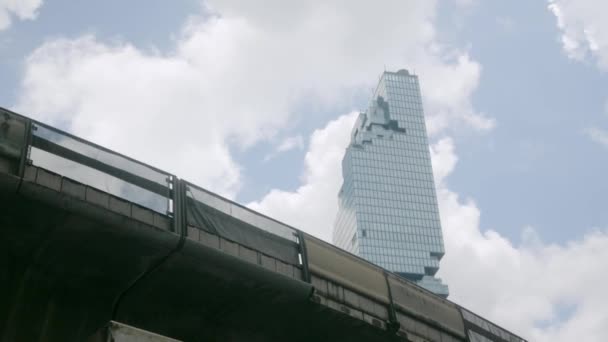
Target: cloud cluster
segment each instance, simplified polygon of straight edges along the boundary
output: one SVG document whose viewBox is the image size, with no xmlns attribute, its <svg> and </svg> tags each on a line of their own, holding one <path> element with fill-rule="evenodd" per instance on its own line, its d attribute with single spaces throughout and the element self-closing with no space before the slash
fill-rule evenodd
<svg viewBox="0 0 608 342">
<path fill-rule="evenodd" d="M 532 341 L 570 341 L 576 339 L 588 341 L 603 341 L 608 334 L 608 315 L 602 307 L 604 294 L 603 285 L 608 280 L 604 270 L 608 268 L 608 232 L 601 230 L 592 231 L 579 239 L 559 245 L 543 243 L 532 227 L 522 227 L 523 244 L 518 247 L 495 231 L 483 229 L 480 225 L 480 211 L 472 199 L 463 199 L 448 188 L 447 178 L 453 171 L 458 160 L 453 140 L 449 138 L 440 138 L 431 148 L 435 176 L 446 247 L 446 253 L 440 274 L 450 286 L 453 300 L 492 319 Z M 354 116 L 350 114 L 330 122 L 327 126 L 314 132 L 306 155 L 304 176 L 301 187 L 292 192 L 274 189 L 260 200 L 249 204 L 253 209 L 260 210 L 327 240 L 331 238 L 331 229 L 337 208 L 336 197 L 342 179 L 338 172 Z M 470 104 L 470 98 L 477 85 L 477 79 L 481 70 L 479 65 L 462 54 L 457 68 L 438 57 L 429 60 L 435 73 L 420 72 L 428 127 L 431 135 L 437 137 L 445 136 L 449 121 L 442 118 L 442 112 L 459 111 L 461 120 L 470 109 L 471 119 L 462 121 L 483 131 L 494 126 L 493 120 L 476 113 Z M 449 80 L 460 80 L 458 85 L 450 86 Z M 425 81 L 436 86 L 424 88 Z M 469 87 L 463 79 L 471 82 Z"/>
<path fill-rule="evenodd" d="M 443 139 L 431 148 L 446 249 L 446 255 L 442 262 L 440 274 L 450 286 L 451 299 L 502 324 L 532 341 L 604 341 L 608 333 L 608 313 L 603 309 L 604 285 L 608 279 L 604 270 L 608 269 L 608 230 L 594 230 L 577 240 L 560 245 L 543 243 L 532 227 L 524 227 L 521 246 L 515 246 L 497 232 L 480 228 L 480 211 L 472 200 L 462 200 L 458 195 L 447 188 L 446 177 L 453 171 L 457 160 L 451 139 Z"/>
<path fill-rule="evenodd" d="M 595 142 L 607 148 L 608 148 L 608 131 L 595 127 L 591 127 L 584 131 L 588 137 Z"/>
<path fill-rule="evenodd" d="M 608 312 L 604 309 L 605 285 L 608 280 L 608 230 L 594 230 L 579 239 L 560 245 L 543 243 L 532 227 L 522 227 L 522 246 L 517 246 L 495 231 L 483 229 L 480 225 L 480 211 L 472 199 L 463 199 L 448 188 L 447 178 L 453 172 L 458 160 L 453 139 L 443 137 L 430 147 L 446 248 L 446 252 L 439 275 L 449 284 L 452 300 L 486 317 L 532 341 L 548 342 L 580 340 L 601 342 L 608 336 Z M 327 240 L 331 239 L 331 228 L 337 209 L 336 194 L 341 183 L 340 164 L 355 116 L 352 112 L 332 121 L 312 134 L 305 160 L 305 175 L 302 185 L 294 192 L 273 190 L 259 202 L 250 203 L 250 207 L 264 212 Z"/>
<path fill-rule="evenodd" d="M 561 41 L 563 48 L 569 57 L 580 61 L 593 59 L 602 70 L 608 70 L 608 23 L 603 16 L 608 10 L 608 2 L 601 0 L 549 0 L 548 9 L 556 16 L 558 28 L 561 30 Z"/>
<path fill-rule="evenodd" d="M 265 156 L 264 161 L 267 161 L 275 157 L 280 154 L 293 150 L 304 150 L 304 140 L 301 134 L 297 135 L 288 137 L 284 139 L 276 146 L 275 150 Z"/>
<path fill-rule="evenodd" d="M 42 4 L 43 0 L 0 0 L 0 31 L 7 29 L 11 25 L 12 21 L 12 16 L 15 16 L 21 20 L 31 20 L 35 19 L 37 15 L 37 11 Z"/>
<path fill-rule="evenodd" d="M 439 128 L 461 123 L 480 129 L 490 128 L 493 122 L 472 109 L 468 95 L 477 87 L 480 67 L 465 52 L 449 51 L 436 43 L 433 29 L 436 1 L 387 1 L 381 6 L 365 1 L 310 1 L 297 4 L 271 0 L 263 8 L 245 1 L 214 1 L 208 2 L 201 15 L 189 18 L 171 51 L 144 51 L 127 42 L 101 42 L 93 36 L 48 41 L 33 52 L 26 61 L 20 99 L 15 109 L 50 123 L 63 125 L 82 136 L 160 167 L 228 196 L 235 196 L 241 185 L 240 169 L 229 152 L 233 148 L 244 149 L 263 139 L 270 139 L 292 118 L 303 98 L 324 109 L 345 104 L 336 102 L 349 96 L 339 96 L 373 87 L 382 65 L 414 68 L 424 79 L 422 86 L 429 99 L 426 103 L 435 115 L 430 126 Z"/>
<path fill-rule="evenodd" d="M 331 241 L 333 219 L 337 211 L 338 203 L 337 195 L 342 179 L 340 163 L 350 139 L 350 133 L 358 113 L 354 112 L 343 116 L 329 122 L 324 128 L 314 131 L 310 138 L 310 143 L 305 158 L 305 168 L 301 186 L 293 192 L 277 189 L 273 189 L 257 202 L 248 203 L 248 207 L 261 212 L 296 227 L 300 228 L 313 235 L 327 241 Z"/>
<path fill-rule="evenodd" d="M 608 71 L 608 23 L 605 19 L 604 13 L 608 12 L 608 2 L 601 0 L 549 0 L 548 8 L 555 16 L 557 20 L 557 25 L 561 32 L 561 40 L 563 49 L 570 58 L 582 62 L 594 62 L 601 71 Z M 608 131 L 597 127 L 590 127 L 584 132 L 590 139 L 604 146 L 608 146 Z"/>
</svg>

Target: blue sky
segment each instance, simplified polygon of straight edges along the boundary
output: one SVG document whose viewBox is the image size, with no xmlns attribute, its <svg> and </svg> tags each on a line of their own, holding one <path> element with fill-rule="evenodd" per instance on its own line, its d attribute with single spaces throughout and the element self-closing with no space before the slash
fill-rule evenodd
<svg viewBox="0 0 608 342">
<path fill-rule="evenodd" d="M 606 266 L 608 212 L 604 199 L 608 186 L 605 178 L 608 162 L 608 27 L 597 14 L 607 7 L 599 0 L 510 1 L 452 0 L 440 1 L 388 1 L 377 7 L 358 1 L 335 4 L 266 1 L 264 8 L 245 1 L 109 1 L 24 0 L 20 7 L 0 2 L 0 105 L 46 121 L 177 174 L 327 239 L 330 235 L 340 178 L 339 163 L 356 110 L 365 110 L 372 88 L 383 69 L 409 68 L 420 75 L 447 248 L 442 274 L 450 286 L 454 299 L 540 340 L 565 340 L 582 329 L 581 320 L 597 312 L 595 283 Z M 588 342 L 607 334 L 608 318 L 604 313 L 597 325 L 585 327 Z M 544 281 L 559 282 L 556 274 L 568 265 L 578 270 L 568 275 L 575 279 L 544 289 Z M 461 276 L 463 262 L 469 264 L 468 277 Z M 523 310 L 526 323 L 516 318 Z"/>
<path fill-rule="evenodd" d="M 482 63 L 483 69 L 480 86 L 473 99 L 476 108 L 493 116 L 497 121 L 497 128 L 490 135 L 469 137 L 459 140 L 461 162 L 450 180 L 453 189 L 476 199 L 483 213 L 482 224 L 516 238 L 517 232 L 508 228 L 534 225 L 544 240 L 557 242 L 572 238 L 588 227 L 603 227 L 608 220 L 608 214 L 600 198 L 608 189 L 605 174 L 608 157 L 605 147 L 591 140 L 584 132 L 590 127 L 606 125 L 606 95 L 605 88 L 608 78 L 592 65 L 571 61 L 562 51 L 554 16 L 547 9 L 546 3 L 535 1 L 516 3 L 481 3 L 472 11 L 456 39 L 471 45 L 470 54 Z"/>
</svg>

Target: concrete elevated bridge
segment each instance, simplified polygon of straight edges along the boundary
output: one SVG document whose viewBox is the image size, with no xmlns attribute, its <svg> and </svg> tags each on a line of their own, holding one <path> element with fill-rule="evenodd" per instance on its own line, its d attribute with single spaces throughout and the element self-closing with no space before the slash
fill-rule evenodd
<svg viewBox="0 0 608 342">
<path fill-rule="evenodd" d="M 182 341 L 340 341 L 525 342 L 521 338 L 450 301 L 439 297 L 383 269 L 305 233 L 219 196 L 168 173 L 0 107 L 0 341 L 85 341 L 113 320 Z"/>
</svg>

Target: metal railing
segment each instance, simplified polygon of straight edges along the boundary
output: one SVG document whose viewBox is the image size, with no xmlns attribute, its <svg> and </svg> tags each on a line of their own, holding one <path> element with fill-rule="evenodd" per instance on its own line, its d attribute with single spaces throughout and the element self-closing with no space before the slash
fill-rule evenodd
<svg viewBox="0 0 608 342">
<path fill-rule="evenodd" d="M 187 235 L 191 210 L 199 210 L 193 207 L 192 200 L 246 224 L 248 229 L 256 229 L 260 235 L 268 234 L 286 243 L 277 247 L 277 255 L 281 255 L 280 248 L 294 246 L 297 250 L 303 281 L 311 283 L 311 273 L 378 301 L 390 309 L 390 323 L 399 325 L 395 310 L 401 308 L 406 314 L 434 324 L 441 330 L 459 338 L 466 335 L 465 331 L 457 332 L 460 323 L 454 321 L 454 309 L 464 315 L 465 326 L 494 335 L 506 341 L 526 341 L 450 302 L 438 297 L 426 290 L 403 280 L 395 275 L 367 261 L 308 235 L 297 229 L 266 216 L 179 178 L 175 175 L 146 164 L 83 139 L 66 132 L 0 107 L 0 118 L 4 118 L 0 125 L 0 154 L 15 161 L 14 173 L 23 180 L 26 165 L 33 165 L 66 177 L 167 216 L 172 222 L 172 232 L 183 237 Z M 419 305 L 428 305 L 424 298 L 433 299 L 433 306 L 424 308 Z M 440 310 L 452 310 L 451 317 L 439 314 Z M 412 287 L 415 291 L 398 290 L 403 286 Z M 441 322 L 434 322 L 433 318 L 443 317 Z M 357 270 L 357 274 L 348 274 L 348 270 Z M 11 130 L 11 122 L 15 127 Z"/>
<path fill-rule="evenodd" d="M 188 206 L 187 198 L 204 204 L 258 229 L 295 243 L 299 242 L 296 229 L 179 178 L 175 175 L 81 138 L 59 129 L 5 109 L 0 107 L 0 112 L 16 120 L 26 128 L 20 127 L 24 137 L 11 140 L 21 140 L 20 145 L 13 142 L 1 144 L 3 137 L 0 132 L 0 149 L 4 146 L 8 153 L 15 158 L 20 158 L 20 164 L 36 166 L 68 178 L 165 215 L 173 219 L 176 213 L 182 212 L 185 217 L 189 211 L 177 206 Z M 187 231 L 186 226 L 187 218 L 183 218 L 182 227 L 175 227 L 174 232 L 178 233 Z M 20 177 L 24 170 L 18 170 Z"/>
<path fill-rule="evenodd" d="M 170 215 L 172 209 L 170 205 L 173 195 L 171 187 L 172 175 L 168 173 L 79 138 L 55 128 L 32 120 L 31 131 L 31 145 L 29 146 L 28 163 L 45 169 L 127 200 L 157 212 Z"/>
<path fill-rule="evenodd" d="M 297 229 L 289 226 L 276 220 L 254 211 L 248 208 L 214 193 L 210 192 L 191 183 L 186 182 L 187 197 L 220 211 L 239 220 L 272 234 L 297 243 Z"/>
</svg>

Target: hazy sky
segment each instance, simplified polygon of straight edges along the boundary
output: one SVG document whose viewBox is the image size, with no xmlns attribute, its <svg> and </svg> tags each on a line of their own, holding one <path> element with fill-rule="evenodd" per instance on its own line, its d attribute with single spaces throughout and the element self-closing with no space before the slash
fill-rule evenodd
<svg viewBox="0 0 608 342">
<path fill-rule="evenodd" d="M 608 278 L 608 181 L 608 40 L 607 1 L 601 0 L 502 1 L 462 0 L 428 1 L 354 1 L 134 0 L 130 1 L 0 0 L 0 104 L 157 166 L 328 240 L 330 236 L 341 178 L 340 163 L 356 111 L 364 110 L 381 71 L 407 68 L 420 76 L 446 245 L 441 275 L 450 286 L 452 300 L 483 314 L 534 341 L 604 341 L 608 333 L 608 312 L 604 307 L 605 285 Z"/>
</svg>

